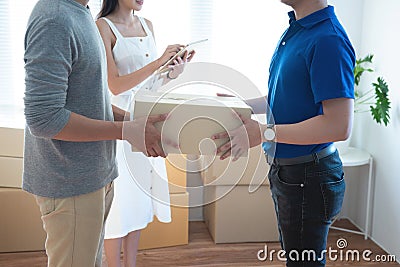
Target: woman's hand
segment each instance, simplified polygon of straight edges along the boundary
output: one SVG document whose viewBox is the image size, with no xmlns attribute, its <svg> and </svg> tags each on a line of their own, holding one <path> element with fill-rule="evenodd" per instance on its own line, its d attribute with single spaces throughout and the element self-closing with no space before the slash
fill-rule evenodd
<svg viewBox="0 0 400 267">
<path fill-rule="evenodd" d="M 163 66 L 163 65 L 180 51 L 184 46 L 179 44 L 174 44 L 176 45 L 169 45 L 164 52 L 162 56 L 158 59 L 157 60 L 159 67 Z"/>
<path fill-rule="evenodd" d="M 191 61 L 195 54 L 195 51 L 193 50 L 189 51 L 191 52 L 186 51 L 182 57 L 179 57 L 179 56 L 173 61 L 175 65 L 171 65 L 167 67 L 169 68 L 168 78 L 173 79 L 177 78 L 179 75 L 183 73 L 185 66 L 185 64 Z"/>
</svg>

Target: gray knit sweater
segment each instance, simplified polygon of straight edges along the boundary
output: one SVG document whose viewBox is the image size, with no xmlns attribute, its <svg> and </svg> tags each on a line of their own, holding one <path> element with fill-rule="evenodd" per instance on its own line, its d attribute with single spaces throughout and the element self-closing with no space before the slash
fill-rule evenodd
<svg viewBox="0 0 400 267">
<path fill-rule="evenodd" d="M 23 189 L 33 194 L 46 197 L 61 198 L 74 196 L 88 193 L 98 190 L 118 176 L 115 160 L 115 141 L 85 142 L 68 142 L 51 139 L 63 129 L 67 123 L 72 112 L 97 120 L 114 120 L 108 94 L 106 61 L 104 47 L 100 36 L 89 10 L 74 0 L 40 0 L 35 7 L 29 19 L 25 39 L 25 69 L 26 73 L 25 108 L 26 122 L 23 185 Z"/>
</svg>

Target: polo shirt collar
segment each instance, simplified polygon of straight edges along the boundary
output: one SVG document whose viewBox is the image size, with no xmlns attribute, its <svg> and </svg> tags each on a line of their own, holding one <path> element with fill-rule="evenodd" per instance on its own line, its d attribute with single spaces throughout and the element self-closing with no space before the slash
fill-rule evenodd
<svg viewBox="0 0 400 267">
<path fill-rule="evenodd" d="M 306 28 L 310 28 L 319 23 L 327 19 L 335 17 L 334 8 L 334 7 L 329 5 L 328 7 L 324 8 L 313 13 L 301 19 L 296 21 L 295 13 L 296 12 L 292 11 L 288 13 L 289 17 L 289 22 L 290 24 L 295 21 L 303 27 Z"/>
</svg>

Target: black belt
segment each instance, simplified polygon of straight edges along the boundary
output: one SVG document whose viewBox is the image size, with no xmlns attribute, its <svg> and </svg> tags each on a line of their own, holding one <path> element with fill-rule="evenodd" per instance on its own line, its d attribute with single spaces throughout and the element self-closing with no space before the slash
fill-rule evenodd
<svg viewBox="0 0 400 267">
<path fill-rule="evenodd" d="M 318 161 L 318 160 L 326 157 L 332 154 L 336 151 L 336 147 L 332 144 L 327 147 L 315 153 L 310 154 L 293 158 L 276 158 L 269 156 L 271 155 L 266 155 L 266 157 L 268 164 L 285 165 L 293 165 L 305 163 L 314 161 Z"/>
</svg>

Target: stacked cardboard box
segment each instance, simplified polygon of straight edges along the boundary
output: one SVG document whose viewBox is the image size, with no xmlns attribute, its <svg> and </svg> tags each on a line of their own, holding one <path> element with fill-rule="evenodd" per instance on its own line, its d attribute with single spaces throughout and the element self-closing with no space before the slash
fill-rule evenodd
<svg viewBox="0 0 400 267">
<path fill-rule="evenodd" d="M 188 233 L 189 229 L 188 224 L 188 209 L 189 195 L 186 191 L 185 193 L 178 193 L 170 194 L 171 204 L 171 213 L 172 219 L 171 223 L 161 223 L 156 219 L 151 223 L 143 230 L 142 229 L 139 245 L 139 250 L 145 249 L 149 249 L 174 246 L 183 245 L 188 244 Z"/>
<path fill-rule="evenodd" d="M 31 251 L 44 250 L 44 245 L 46 236 L 42 226 L 39 209 L 33 196 L 21 190 L 22 180 L 24 129 L 0 128 L 0 213 L 2 217 L 0 221 L 0 252 Z"/>
<path fill-rule="evenodd" d="M 232 162 L 230 158 L 222 161 L 217 158 L 204 157 L 203 162 L 203 169 L 202 176 L 205 187 L 204 197 L 207 204 L 204 208 L 204 216 L 206 224 L 212 237 L 216 243 L 260 242 L 279 241 L 276 219 L 273 202 L 271 197 L 267 175 L 269 167 L 265 160 L 262 148 L 259 146 L 251 149 L 248 158 L 240 158 L 237 162 Z"/>
<path fill-rule="evenodd" d="M 171 223 L 161 223 L 156 219 L 151 223 L 141 232 L 141 236 L 139 244 L 139 249 L 148 249 L 173 246 L 188 244 L 188 213 L 189 195 L 186 190 L 186 157 L 183 155 L 169 155 L 166 161 L 167 171 L 169 183 L 169 187 L 171 208 L 171 215 L 172 219 Z"/>
<path fill-rule="evenodd" d="M 0 127 L 0 168 L 1 172 L 0 179 L 0 187 L 21 188 L 22 182 L 23 155 L 24 130 L 20 129 L 4 128 Z"/>
<path fill-rule="evenodd" d="M 38 206 L 36 205 L 35 198 L 21 189 L 22 180 L 23 158 L 23 151 L 24 129 L 0 128 L 0 213 L 2 217 L 0 221 L 0 252 L 35 251 L 44 250 L 44 247 L 46 235 L 43 229 Z M 186 191 L 186 172 L 178 166 L 185 165 L 186 158 L 176 154 L 169 162 L 178 162 L 178 164 L 171 164 L 167 162 L 167 168 L 170 185 L 172 217 L 172 222 L 168 224 L 164 224 L 157 221 L 152 222 L 143 232 L 141 236 L 140 249 L 188 244 L 188 194 Z"/>
<path fill-rule="evenodd" d="M 0 222 L 0 252 L 38 251 L 44 250 L 44 247 L 46 235 L 42 227 L 41 217 L 39 209 L 33 196 L 17 188 L 0 188 L 0 211 L 2 215 Z"/>
</svg>

